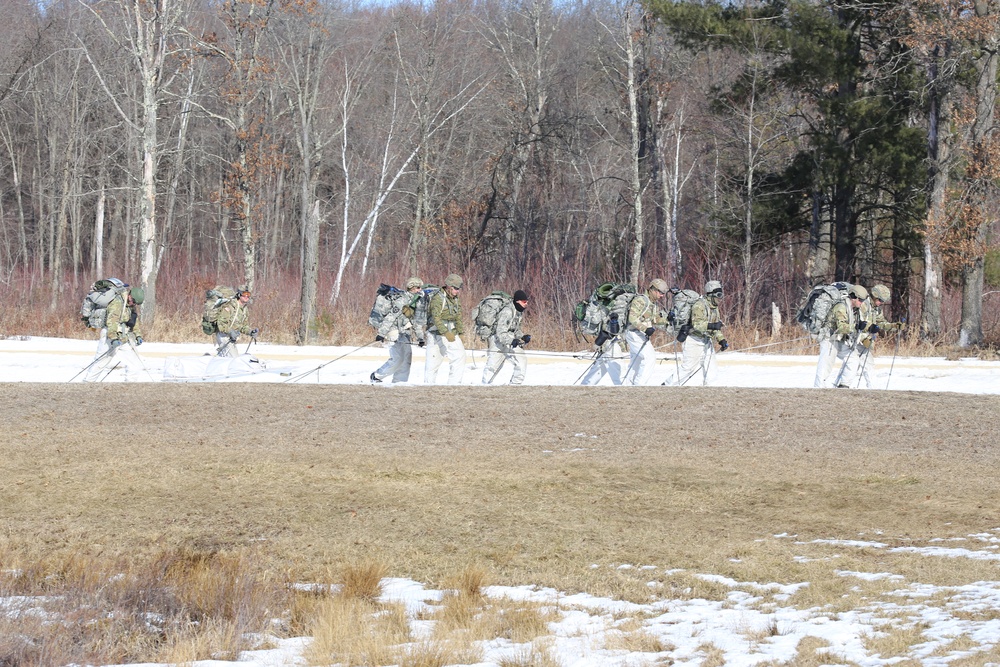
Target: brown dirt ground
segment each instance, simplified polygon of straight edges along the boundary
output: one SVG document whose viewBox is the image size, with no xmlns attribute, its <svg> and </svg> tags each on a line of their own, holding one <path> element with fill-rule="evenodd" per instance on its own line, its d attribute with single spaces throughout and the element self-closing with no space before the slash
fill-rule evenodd
<svg viewBox="0 0 1000 667">
<path fill-rule="evenodd" d="M 959 536 L 1000 526 L 997 435 L 1000 397 L 951 394 L 719 388 L 437 387 L 302 386 L 236 383 L 204 385 L 140 385 L 10 384 L 0 386 L 0 545 L 24 550 L 126 553 L 177 545 L 215 549 L 257 546 L 283 568 L 307 575 L 370 555 L 386 560 L 393 574 L 432 581 L 471 563 L 485 563 L 501 582 L 584 586 L 590 563 L 620 563 L 694 566 L 735 554 L 762 538 L 785 532 L 808 538 L 852 538 L 876 530 L 889 543 Z"/>
</svg>

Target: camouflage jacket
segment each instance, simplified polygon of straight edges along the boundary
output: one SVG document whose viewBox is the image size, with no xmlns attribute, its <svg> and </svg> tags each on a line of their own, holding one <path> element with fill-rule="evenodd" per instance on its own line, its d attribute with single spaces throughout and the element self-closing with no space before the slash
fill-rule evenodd
<svg viewBox="0 0 1000 667">
<path fill-rule="evenodd" d="M 493 335 L 500 346 L 505 347 L 510 347 L 514 339 L 523 337 L 521 326 L 523 318 L 523 313 L 518 311 L 512 301 L 504 305 L 497 314 L 496 324 Z"/>
<path fill-rule="evenodd" d="M 127 342 L 129 332 L 138 337 L 142 337 L 141 331 L 138 320 L 138 313 L 127 305 L 125 294 L 120 294 L 113 299 L 107 308 L 107 316 L 106 325 L 108 342 L 115 340 Z"/>
<path fill-rule="evenodd" d="M 830 310 L 823 325 L 823 331 L 829 331 L 830 336 L 841 340 L 845 340 L 856 333 L 855 324 L 857 320 L 857 311 L 842 301 L 838 301 Z"/>
<path fill-rule="evenodd" d="M 640 331 L 644 331 L 650 327 L 660 326 L 664 326 L 668 324 L 665 312 L 651 299 L 647 289 L 647 292 L 632 299 L 629 309 L 627 321 L 629 329 Z"/>
<path fill-rule="evenodd" d="M 691 321 L 689 334 L 703 340 L 710 339 L 716 342 L 723 340 L 725 336 L 720 329 L 712 330 L 708 329 L 709 324 L 722 321 L 717 303 L 712 303 L 708 297 L 702 297 L 691 306 Z"/>
<path fill-rule="evenodd" d="M 220 307 L 217 322 L 219 332 L 224 333 L 235 330 L 242 334 L 249 334 L 251 330 L 249 323 L 249 315 L 248 308 L 239 302 L 239 300 L 234 298 L 228 301 Z"/>
<path fill-rule="evenodd" d="M 462 318 L 462 307 L 457 294 L 454 298 L 448 297 L 443 287 L 431 297 L 428 307 L 427 330 L 433 333 L 442 333 L 447 330 L 452 330 L 458 335 L 464 335 L 464 326 Z"/>
</svg>

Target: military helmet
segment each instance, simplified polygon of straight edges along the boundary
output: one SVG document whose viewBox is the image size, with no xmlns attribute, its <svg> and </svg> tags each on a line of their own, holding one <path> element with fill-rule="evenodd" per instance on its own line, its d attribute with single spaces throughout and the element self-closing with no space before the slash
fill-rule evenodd
<svg viewBox="0 0 1000 667">
<path fill-rule="evenodd" d="M 868 292 L 863 286 L 859 285 L 851 285 L 849 292 L 849 298 L 856 298 L 863 301 L 868 298 Z"/>
<path fill-rule="evenodd" d="M 712 295 L 721 296 L 723 292 L 723 287 L 720 281 L 710 280 L 705 285 L 705 295 Z"/>
<path fill-rule="evenodd" d="M 129 291 L 132 298 L 136 305 L 141 305 L 144 300 L 144 290 L 140 287 L 131 287 Z"/>
<path fill-rule="evenodd" d="M 423 286 L 423 281 L 417 277 L 411 277 L 406 281 L 405 286 L 407 290 L 415 288 L 419 288 Z"/>
<path fill-rule="evenodd" d="M 461 289 L 463 285 L 463 281 L 462 277 L 454 273 L 447 276 L 445 280 L 445 286 L 450 287 L 456 289 Z"/>
<path fill-rule="evenodd" d="M 650 288 L 656 290 L 662 294 L 666 294 L 669 292 L 669 288 L 667 284 L 664 280 L 658 278 L 651 281 Z"/>
<path fill-rule="evenodd" d="M 891 300 L 891 292 L 887 286 L 880 284 L 871 287 L 870 294 L 873 298 L 888 304 Z"/>
</svg>

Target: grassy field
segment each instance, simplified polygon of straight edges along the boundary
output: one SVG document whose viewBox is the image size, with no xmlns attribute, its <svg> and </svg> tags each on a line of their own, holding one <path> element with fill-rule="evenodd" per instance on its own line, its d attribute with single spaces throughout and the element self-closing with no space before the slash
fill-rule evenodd
<svg viewBox="0 0 1000 667">
<path fill-rule="evenodd" d="M 4 594 L 37 592 L 54 570 L 78 587 L 87 567 L 139 571 L 151 581 L 167 573 L 212 590 L 209 574 L 230 565 L 265 582 L 333 582 L 361 564 L 377 563 L 379 572 L 444 586 L 472 570 L 494 584 L 538 584 L 641 602 L 653 596 L 646 574 L 596 565 L 643 564 L 713 573 L 745 581 L 814 581 L 800 604 L 843 604 L 848 585 L 833 575 L 831 564 L 792 559 L 792 554 L 824 554 L 828 547 L 810 540 L 873 537 L 891 545 L 922 545 L 934 540 L 961 537 L 1000 525 L 997 435 L 1000 396 L 798 390 L 538 387 L 489 388 L 252 385 L 0 385 L 0 530 Z M 996 578 L 996 564 L 988 562 L 930 564 L 918 557 L 899 556 L 890 563 L 893 573 L 943 586 Z M 662 594 L 720 595 L 709 582 L 671 581 L 664 574 Z M 292 605 L 286 633 L 308 631 L 313 606 L 286 599 L 266 603 Z M 885 572 L 885 555 L 862 549 L 836 566 Z M 113 656 L 162 655 L 139 647 Z M 777 534 L 796 535 L 799 546 L 769 538 Z"/>
</svg>

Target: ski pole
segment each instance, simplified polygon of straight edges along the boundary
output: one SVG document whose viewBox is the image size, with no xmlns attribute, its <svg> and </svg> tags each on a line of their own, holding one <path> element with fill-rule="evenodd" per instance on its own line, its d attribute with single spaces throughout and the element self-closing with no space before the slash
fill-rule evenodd
<svg viewBox="0 0 1000 667">
<path fill-rule="evenodd" d="M 632 369 L 650 339 L 649 337 L 646 337 L 639 349 L 633 357 L 628 367 L 622 377 L 622 383 L 624 383 L 629 373 Z"/>
<path fill-rule="evenodd" d="M 102 376 L 98 382 L 101 383 L 110 376 L 111 373 L 121 365 L 121 362 L 119 361 L 107 371 L 108 372 Z"/>
<path fill-rule="evenodd" d="M 81 370 L 70 379 L 69 382 L 73 382 L 77 377 L 86 372 L 96 364 L 111 354 L 112 348 L 109 347 L 104 353 L 97 357 Z"/>
<path fill-rule="evenodd" d="M 149 371 L 141 357 L 139 356 L 134 343 L 130 335 L 127 342 L 131 350 L 135 357 L 139 362 L 142 369 L 146 374 L 149 378 L 151 382 L 155 382 L 155 379 Z"/>
<path fill-rule="evenodd" d="M 500 363 L 487 384 L 491 385 L 503 367 L 507 359 L 507 355 L 505 354 Z M 488 356 L 487 359 L 488 361 Z"/>
<path fill-rule="evenodd" d="M 886 390 L 888 390 L 894 365 L 895 360 L 898 352 L 899 347 L 899 343 L 901 332 L 897 330 L 895 338 L 894 352 L 891 363 L 886 385 Z"/>
<path fill-rule="evenodd" d="M 592 362 L 574 382 L 573 385 L 579 383 L 602 358 L 609 351 L 613 349 L 614 345 L 618 338 L 618 335 L 615 335 L 600 346 L 596 352 Z"/>
<path fill-rule="evenodd" d="M 322 364 L 319 366 L 313 369 L 284 381 L 285 382 L 295 382 L 311 374 L 320 370 L 326 366 L 354 353 L 375 344 L 375 341 L 372 341 L 349 351 L 338 357 Z"/>
<path fill-rule="evenodd" d="M 251 334 L 251 339 L 247 346 L 247 347 L 244 353 L 245 354 L 249 353 L 250 346 L 255 343 L 256 343 L 256 337 L 252 335 Z"/>
</svg>

